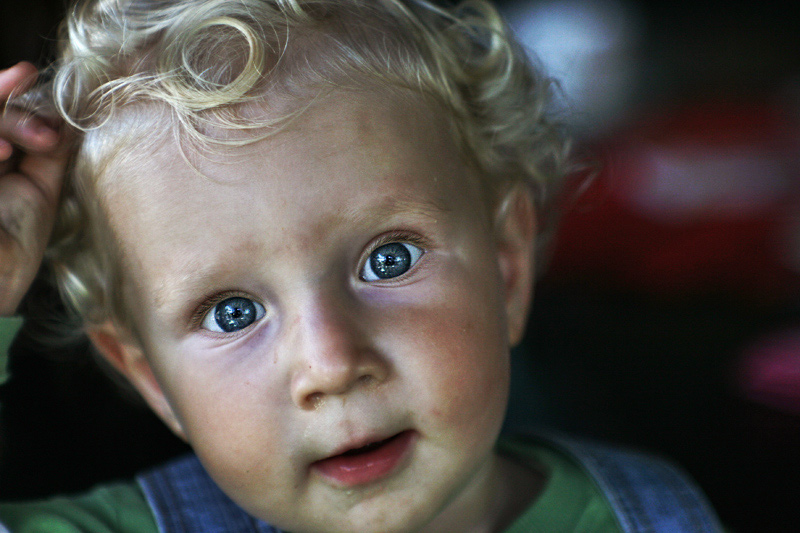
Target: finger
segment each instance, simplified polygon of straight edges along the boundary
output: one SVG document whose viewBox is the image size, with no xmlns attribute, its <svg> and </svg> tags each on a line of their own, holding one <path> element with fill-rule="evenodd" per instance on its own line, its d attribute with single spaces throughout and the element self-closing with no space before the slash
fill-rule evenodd
<svg viewBox="0 0 800 533">
<path fill-rule="evenodd" d="M 23 147 L 27 150 L 50 150 L 58 141 L 58 132 L 43 119 L 14 105 L 13 98 L 22 95 L 35 83 L 38 76 L 37 69 L 31 64 L 24 61 L 10 68 L 0 71 L 0 126 L 0 138 Z"/>
<path fill-rule="evenodd" d="M 15 150 L 9 143 L 0 139 L 0 144 L 5 143 L 6 148 L 0 148 L 2 155 L 8 154 L 7 157 L 0 157 L 0 181 L 7 174 L 15 170 L 19 161 L 19 151 Z"/>
<path fill-rule="evenodd" d="M 0 71 L 0 100 L 4 101 L 14 94 L 22 94 L 34 84 L 37 78 L 37 68 L 30 63 L 26 62 L 21 62 L 13 67 Z"/>
<path fill-rule="evenodd" d="M 33 183 L 48 204 L 55 204 L 60 193 L 61 183 L 69 155 L 67 142 L 58 143 L 58 134 L 51 132 L 54 138 L 39 143 L 38 150 L 15 150 L 8 140 L 0 139 L 0 180 L 4 180 L 7 173 L 17 171 Z"/>
<path fill-rule="evenodd" d="M 13 148 L 11 144 L 0 137 L 0 162 L 8 160 L 11 156 L 13 152 Z M 0 175 L 2 172 L 0 169 Z"/>
<path fill-rule="evenodd" d="M 56 150 L 42 154 L 25 154 L 20 160 L 18 168 L 21 173 L 26 176 L 39 191 L 48 207 L 54 209 L 58 202 L 65 172 L 70 153 L 66 145 L 62 145 Z"/>
<path fill-rule="evenodd" d="M 58 143 L 59 137 L 58 132 L 47 124 L 44 120 L 31 113 L 9 106 L 0 116 L 0 138 L 6 141 L 20 146 L 29 151 L 45 151 L 50 150 Z"/>
<path fill-rule="evenodd" d="M 55 215 L 55 209 L 42 204 L 41 194 L 29 179 L 19 174 L 9 174 L 0 181 L 0 204 L 3 208 L 0 212 L 0 316 L 5 316 L 13 313 L 30 285 L 40 264 Z"/>
</svg>

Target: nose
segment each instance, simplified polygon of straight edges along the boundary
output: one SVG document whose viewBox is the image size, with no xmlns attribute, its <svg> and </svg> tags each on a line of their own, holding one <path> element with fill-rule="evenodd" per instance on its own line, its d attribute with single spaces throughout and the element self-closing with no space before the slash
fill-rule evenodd
<svg viewBox="0 0 800 533">
<path fill-rule="evenodd" d="M 367 390 L 384 382 L 390 373 L 389 363 L 376 349 L 365 324 L 360 318 L 360 313 L 351 306 L 331 303 L 331 298 L 313 298 L 312 302 L 299 308 L 293 337 L 294 371 L 291 382 L 291 392 L 293 403 L 305 410 L 313 409 L 331 397 L 342 397 L 358 389 Z"/>
</svg>

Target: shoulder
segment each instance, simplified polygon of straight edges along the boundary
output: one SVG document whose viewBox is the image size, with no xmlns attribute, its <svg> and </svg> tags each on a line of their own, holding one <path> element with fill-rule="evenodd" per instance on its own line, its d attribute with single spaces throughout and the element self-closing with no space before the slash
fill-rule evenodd
<svg viewBox="0 0 800 533">
<path fill-rule="evenodd" d="M 7 503 L 0 504 L 0 533 L 4 532 L 3 526 L 9 531 L 24 533 L 46 531 L 56 531 L 63 533 L 157 533 L 157 526 L 147 503 L 141 491 L 135 483 L 119 483 L 98 487 L 85 494 L 71 497 L 59 497 L 39 501 Z"/>
<path fill-rule="evenodd" d="M 500 447 L 517 456 L 533 458 L 544 463 L 550 472 L 549 487 L 545 494 L 569 495 L 573 506 L 578 504 L 572 495 L 582 495 L 583 506 L 581 511 L 594 519 L 605 519 L 610 514 L 617 526 L 602 531 L 707 532 L 723 531 L 715 514 L 702 492 L 685 472 L 669 461 L 636 451 L 618 448 L 599 443 L 583 441 L 557 434 L 540 433 L 503 442 Z"/>
<path fill-rule="evenodd" d="M 161 531 L 209 531 L 275 533 L 279 532 L 274 527 L 249 515 L 225 495 L 206 472 L 196 456 L 191 454 L 178 458 L 138 475 L 136 480 L 143 491 Z"/>
<path fill-rule="evenodd" d="M 523 463 L 543 473 L 546 478 L 544 489 L 534 502 L 519 517 L 505 533 L 524 533 L 530 531 L 561 531 L 575 533 L 587 533 L 591 532 L 614 533 L 621 532 L 611 507 L 602 493 L 583 469 L 565 454 L 558 451 L 539 439 L 525 438 L 501 439 L 498 445 L 499 453 L 514 461 Z"/>
</svg>

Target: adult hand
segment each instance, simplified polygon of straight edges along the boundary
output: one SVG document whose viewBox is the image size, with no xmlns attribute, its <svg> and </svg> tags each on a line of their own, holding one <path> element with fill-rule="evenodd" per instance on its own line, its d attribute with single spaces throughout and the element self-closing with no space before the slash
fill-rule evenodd
<svg viewBox="0 0 800 533">
<path fill-rule="evenodd" d="M 7 104 L 11 96 L 23 94 L 36 82 L 37 69 L 29 63 L 21 63 L 0 72 L 0 317 L 13 315 L 38 272 L 53 225 L 68 157 L 68 151 L 57 130 L 57 125 Z"/>
</svg>

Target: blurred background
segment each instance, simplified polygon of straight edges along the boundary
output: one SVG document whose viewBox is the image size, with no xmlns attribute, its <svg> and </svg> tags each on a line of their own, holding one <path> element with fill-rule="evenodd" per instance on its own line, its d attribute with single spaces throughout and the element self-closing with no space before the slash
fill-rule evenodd
<svg viewBox="0 0 800 533">
<path fill-rule="evenodd" d="M 576 139 L 576 150 L 598 171 L 582 195 L 568 199 L 549 266 L 539 283 L 528 335 L 514 354 L 515 369 L 508 432 L 536 423 L 660 453 L 676 460 L 700 482 L 725 523 L 735 532 L 800 531 L 800 282 L 800 17 L 768 2 L 722 3 L 602 0 L 496 1 L 535 61 L 559 82 L 559 97 L 554 107 Z M 51 354 L 22 337 L 12 351 L 13 380 L 0 391 L 3 404 L 0 438 L 0 499 L 19 499 L 84 489 L 100 481 L 129 476 L 143 467 L 185 450 L 146 410 L 122 397 L 85 354 L 85 345 Z M 42 64 L 50 52 L 55 27 L 63 12 L 63 0 L 1 0 L 0 5 L 0 68 L 24 58 Z M 34 291 L 40 297 L 52 297 L 43 286 Z"/>
</svg>

